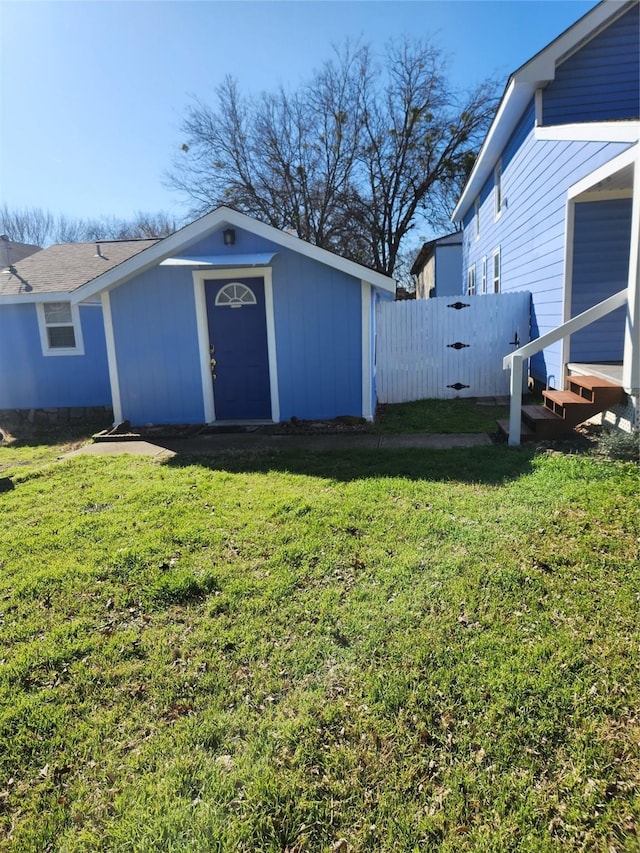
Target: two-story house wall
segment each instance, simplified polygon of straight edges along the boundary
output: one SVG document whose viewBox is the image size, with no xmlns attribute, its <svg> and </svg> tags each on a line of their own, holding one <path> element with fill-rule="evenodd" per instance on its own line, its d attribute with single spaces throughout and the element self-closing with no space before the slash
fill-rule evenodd
<svg viewBox="0 0 640 853">
<path fill-rule="evenodd" d="M 531 358 L 530 376 L 550 388 L 562 388 L 567 371 L 585 365 L 600 365 L 618 378 L 637 409 L 640 378 L 638 295 L 638 247 L 640 231 L 640 165 L 639 161 L 640 115 L 640 24 L 638 0 L 604 0 L 511 76 L 477 160 L 454 213 L 454 221 L 463 223 L 463 290 L 478 293 L 530 291 L 532 299 L 532 339 L 543 335 L 610 296 L 627 289 L 626 304 L 573 335 L 563 337 Z"/>
</svg>

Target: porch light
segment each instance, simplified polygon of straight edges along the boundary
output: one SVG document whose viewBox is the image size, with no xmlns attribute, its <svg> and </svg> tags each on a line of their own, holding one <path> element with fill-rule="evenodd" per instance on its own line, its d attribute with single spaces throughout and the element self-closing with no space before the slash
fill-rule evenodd
<svg viewBox="0 0 640 853">
<path fill-rule="evenodd" d="M 227 228 L 223 233 L 224 245 L 235 245 L 235 230 L 231 228 Z"/>
</svg>

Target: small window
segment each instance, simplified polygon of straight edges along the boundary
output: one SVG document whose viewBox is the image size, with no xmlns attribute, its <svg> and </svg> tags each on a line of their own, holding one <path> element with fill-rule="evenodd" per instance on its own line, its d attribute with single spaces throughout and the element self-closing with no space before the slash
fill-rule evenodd
<svg viewBox="0 0 640 853">
<path fill-rule="evenodd" d="M 249 305 L 256 305 L 257 301 L 254 293 L 249 287 L 242 283 L 238 282 L 234 282 L 223 286 L 216 296 L 215 305 L 218 307 L 223 307 L 238 308 Z"/>
<path fill-rule="evenodd" d="M 480 233 L 480 203 L 477 197 L 474 203 L 474 228 L 475 240 L 479 239 Z"/>
<path fill-rule="evenodd" d="M 494 250 L 493 257 L 493 293 L 499 293 L 501 289 L 501 270 L 500 247 Z"/>
<path fill-rule="evenodd" d="M 481 290 L 482 294 L 487 294 L 487 257 L 483 256 L 482 260 L 481 275 Z"/>
<path fill-rule="evenodd" d="M 476 288 L 476 271 L 475 264 L 469 267 L 468 271 L 467 294 L 470 295 L 474 295 Z"/>
<path fill-rule="evenodd" d="M 37 307 L 42 349 L 44 355 L 84 355 L 78 308 L 67 301 L 55 302 L 38 303 Z"/>
<path fill-rule="evenodd" d="M 495 210 L 495 214 L 496 218 L 500 216 L 502 211 L 503 206 L 502 183 L 502 164 L 499 160 L 494 171 Z"/>
</svg>

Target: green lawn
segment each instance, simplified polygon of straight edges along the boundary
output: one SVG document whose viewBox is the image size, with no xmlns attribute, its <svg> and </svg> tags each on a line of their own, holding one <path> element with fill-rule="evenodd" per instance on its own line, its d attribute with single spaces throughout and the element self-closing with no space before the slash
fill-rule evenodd
<svg viewBox="0 0 640 853">
<path fill-rule="evenodd" d="M 484 432 L 495 433 L 497 429 L 496 420 L 509 417 L 509 405 L 490 405 L 479 403 L 474 399 L 461 399 L 446 400 L 432 399 L 389 405 L 379 405 L 376 414 L 376 421 L 371 427 L 371 431 L 383 433 L 438 433 L 442 434 L 461 433 L 479 433 Z"/>
<path fill-rule="evenodd" d="M 56 447 L 26 451 L 0 446 L 0 465 L 17 485 L 0 498 L 0 851 L 149 851 L 290 851 L 389 851 L 637 851 L 640 804 L 640 575 L 638 563 L 638 469 L 634 464 L 500 446 L 437 452 L 290 453 L 183 459 L 161 465 L 136 457 L 85 457 L 59 462 Z"/>
</svg>

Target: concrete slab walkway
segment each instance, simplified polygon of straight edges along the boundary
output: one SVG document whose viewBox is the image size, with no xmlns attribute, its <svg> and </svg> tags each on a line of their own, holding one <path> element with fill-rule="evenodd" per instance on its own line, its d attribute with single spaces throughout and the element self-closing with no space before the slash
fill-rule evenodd
<svg viewBox="0 0 640 853">
<path fill-rule="evenodd" d="M 358 450 L 421 449 L 448 449 L 491 445 L 488 434 L 394 434 L 376 435 L 359 433 L 314 435 L 283 435 L 235 434 L 200 435 L 186 439 L 160 440 L 154 442 L 139 440 L 102 441 L 87 445 L 71 452 L 65 458 L 81 455 L 106 455 L 125 454 L 151 456 L 163 460 L 178 455 L 214 455 L 223 453 L 244 451 L 261 452 L 273 450 L 284 451 L 291 450 L 324 451 Z"/>
</svg>

